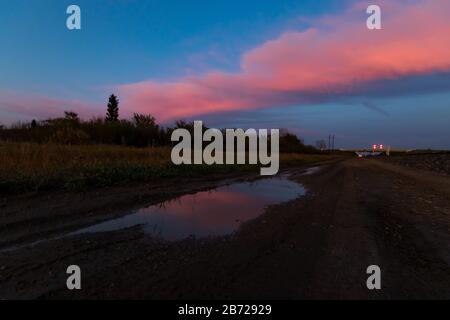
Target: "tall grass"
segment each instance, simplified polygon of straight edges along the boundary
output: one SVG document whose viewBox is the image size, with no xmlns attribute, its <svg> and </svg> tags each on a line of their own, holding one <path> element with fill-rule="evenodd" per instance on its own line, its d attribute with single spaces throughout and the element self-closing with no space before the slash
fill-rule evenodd
<svg viewBox="0 0 450 320">
<path fill-rule="evenodd" d="M 110 145 L 89 145 L 73 146 L 50 143 L 43 144 L 23 142 L 0 142 L 0 193 L 49 190 L 54 189 L 79 189 L 89 187 L 98 187 L 109 186 L 129 182 L 148 182 L 158 178 L 182 175 L 187 176 L 221 172 L 257 170 L 260 166 L 254 165 L 215 165 L 211 166 L 203 165 L 192 165 L 176 166 L 171 163 L 170 157 L 171 149 L 167 147 L 155 147 L 139 148 Z M 320 161 L 327 157 L 323 155 L 283 154 L 281 158 L 281 165 L 290 166 Z"/>
<path fill-rule="evenodd" d="M 100 187 L 109 186 L 131 182 L 146 182 L 165 177 L 202 175 L 212 173 L 229 172 L 235 170 L 252 170 L 256 166 L 225 166 L 217 165 L 209 166 L 205 165 L 195 166 L 184 165 L 180 166 L 173 165 L 170 159 L 171 148 L 167 147 L 155 147 L 139 148 L 109 145 L 92 145 L 72 146 L 49 143 L 43 144 L 21 142 L 17 143 L 5 142 L 0 142 L 0 193 L 24 192 L 63 189 L 83 189 L 87 187 Z"/>
<path fill-rule="evenodd" d="M 127 164 L 131 165 L 136 164 L 155 165 L 159 166 L 168 164 L 170 160 L 170 147 L 155 147 L 141 148 L 125 147 L 110 145 L 91 145 L 75 146 L 61 145 L 49 143 L 45 144 L 27 143 L 16 143 L 0 142 L 0 177 L 10 177 L 20 174 L 50 174 L 62 170 L 77 170 L 83 167 L 89 166 Z"/>
<path fill-rule="evenodd" d="M 0 191 L 36 191 L 44 189 L 71 188 L 90 186 L 100 186 L 111 185 L 121 181 L 145 180 L 164 172 L 168 172 L 167 168 L 170 166 L 170 151 L 169 147 L 138 148 L 103 145 L 66 146 L 49 143 L 45 144 L 25 143 L 15 143 L 1 142 L 0 147 Z"/>
</svg>

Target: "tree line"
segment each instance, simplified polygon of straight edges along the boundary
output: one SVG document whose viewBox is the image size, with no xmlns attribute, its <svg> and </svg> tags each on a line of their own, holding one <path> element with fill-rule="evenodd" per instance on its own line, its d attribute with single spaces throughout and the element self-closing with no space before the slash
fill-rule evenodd
<svg viewBox="0 0 450 320">
<path fill-rule="evenodd" d="M 105 118 L 100 117 L 87 120 L 81 120 L 75 111 L 65 111 L 62 117 L 39 121 L 33 120 L 29 122 L 14 124 L 8 127 L 0 126 L 0 140 L 16 142 L 27 142 L 46 143 L 50 142 L 69 145 L 100 144 L 109 144 L 142 147 L 172 146 L 171 136 L 173 131 L 178 128 L 183 128 L 193 132 L 193 123 L 182 120 L 176 121 L 174 126 L 162 126 L 157 123 L 155 118 L 149 114 L 134 113 L 132 119 L 119 119 L 119 99 L 114 94 L 109 97 Z M 280 152 L 294 152 L 313 153 L 318 152 L 316 148 L 304 144 L 303 140 L 286 130 L 282 130 L 280 137 Z"/>
</svg>

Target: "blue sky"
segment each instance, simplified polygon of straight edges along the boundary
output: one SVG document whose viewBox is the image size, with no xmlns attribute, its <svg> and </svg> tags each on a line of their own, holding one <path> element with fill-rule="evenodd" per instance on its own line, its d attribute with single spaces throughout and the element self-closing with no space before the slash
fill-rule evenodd
<svg viewBox="0 0 450 320">
<path fill-rule="evenodd" d="M 238 68 L 240 53 L 268 39 L 274 37 L 287 28 L 298 28 L 302 23 L 295 21 L 299 15 L 315 16 L 344 8 L 341 1 L 319 1 L 312 0 L 298 1 L 259 1 L 255 0 L 239 1 L 189 1 L 183 0 L 171 1 L 119 0 L 99 1 L 81 0 L 75 1 L 53 0 L 19 0 L 4 3 L 0 12 L 0 36 L 6 46 L 0 51 L 1 87 L 65 96 L 69 94 L 76 96 L 80 90 L 89 90 L 81 93 L 95 95 L 97 90 L 102 93 L 105 86 L 151 79 L 170 79 L 190 72 L 197 73 L 211 67 L 232 70 Z M 82 11 L 82 30 L 70 32 L 65 28 L 66 8 L 71 4 L 78 4 Z"/>
<path fill-rule="evenodd" d="M 246 54 L 288 32 L 301 32 L 307 30 L 318 20 L 326 16 L 336 17 L 345 16 L 347 8 L 359 1 L 322 1 L 310 0 L 284 1 L 222 0 L 208 1 L 80 0 L 74 1 L 52 0 L 18 0 L 2 3 L 0 14 L 0 38 L 2 42 L 0 53 L 0 122 L 5 123 L 43 117 L 44 111 L 37 110 L 33 117 L 33 105 L 27 105 L 27 112 L 22 112 L 24 104 L 20 97 L 44 97 L 58 101 L 81 101 L 95 112 L 101 112 L 107 96 L 122 85 L 133 85 L 148 81 L 155 83 L 178 83 L 187 77 L 197 77 L 217 71 L 226 74 L 242 73 L 242 61 Z M 285 99 L 274 99 L 274 104 L 252 107 L 248 110 L 240 105 L 226 112 L 209 113 L 201 112 L 184 118 L 204 120 L 214 126 L 271 127 L 288 128 L 312 143 L 319 139 L 326 139 L 329 133 L 336 133 L 339 147 L 365 147 L 377 142 L 405 148 L 421 147 L 450 148 L 450 130 L 446 120 L 450 118 L 450 79 L 446 65 L 439 65 L 438 71 L 443 72 L 444 76 L 437 76 L 431 72 L 412 77 L 408 74 L 391 80 L 389 86 L 383 77 L 371 80 L 370 90 L 360 90 L 354 94 L 340 94 L 332 99 L 327 91 L 325 99 L 298 99 L 286 106 Z M 66 29 L 66 7 L 71 4 L 80 5 L 82 12 L 82 31 L 70 31 Z M 158 114 L 151 104 L 155 100 L 150 100 L 147 112 Z M 361 25 L 365 24 L 365 12 L 361 12 Z M 23 98 L 28 104 L 34 100 Z M 17 109 L 11 96 L 17 100 Z"/>
</svg>

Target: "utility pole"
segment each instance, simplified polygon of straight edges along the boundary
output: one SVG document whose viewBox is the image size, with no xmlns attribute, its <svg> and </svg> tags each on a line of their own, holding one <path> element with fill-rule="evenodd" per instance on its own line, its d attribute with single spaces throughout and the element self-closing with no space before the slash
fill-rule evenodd
<svg viewBox="0 0 450 320">
<path fill-rule="evenodd" d="M 335 136 L 333 133 L 332 140 L 332 151 L 336 150 L 335 149 Z"/>
</svg>

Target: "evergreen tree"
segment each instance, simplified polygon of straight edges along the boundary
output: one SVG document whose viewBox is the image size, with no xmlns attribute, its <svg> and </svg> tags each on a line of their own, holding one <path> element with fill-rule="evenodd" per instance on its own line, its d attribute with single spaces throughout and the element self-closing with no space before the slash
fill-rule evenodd
<svg viewBox="0 0 450 320">
<path fill-rule="evenodd" d="M 117 97 L 113 94 L 109 97 L 109 99 L 107 107 L 106 121 L 118 121 L 119 113 L 119 101 Z"/>
</svg>

